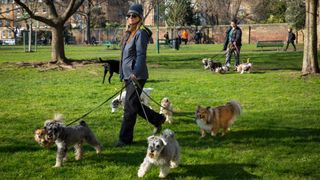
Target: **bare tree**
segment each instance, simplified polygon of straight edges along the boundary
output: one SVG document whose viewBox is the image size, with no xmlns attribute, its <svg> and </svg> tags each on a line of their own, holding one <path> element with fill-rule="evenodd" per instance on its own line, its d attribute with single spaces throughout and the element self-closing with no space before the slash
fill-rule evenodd
<svg viewBox="0 0 320 180">
<path fill-rule="evenodd" d="M 173 27 L 185 25 L 184 24 L 184 19 L 187 13 L 187 4 L 183 1 L 185 0 L 169 0 L 171 1 L 166 1 L 165 7 L 166 6 L 165 14 L 166 18 L 166 21 L 169 26 L 175 26 Z"/>
<path fill-rule="evenodd" d="M 305 75 L 310 74 L 319 73 L 318 59 L 317 50 L 317 14 L 319 5 L 319 1 L 317 0 L 307 0 L 305 1 L 306 5 L 306 26 L 305 31 L 304 50 L 303 63 L 302 70 L 302 74 Z"/>
<path fill-rule="evenodd" d="M 64 44 L 64 38 L 63 33 L 64 29 L 64 25 L 69 18 L 77 11 L 79 7 L 83 4 L 84 0 L 77 0 L 61 1 L 43 0 L 44 6 L 46 6 L 48 10 L 48 16 L 40 15 L 37 14 L 37 6 L 31 3 L 30 4 L 26 3 L 29 1 L 14 0 L 14 2 L 24 9 L 32 19 L 42 22 L 51 27 L 52 35 L 52 44 L 51 63 L 56 63 L 60 64 L 69 63 L 69 62 L 65 55 Z M 39 1 L 32 1 L 37 3 Z"/>
<path fill-rule="evenodd" d="M 197 0 L 195 1 L 197 8 L 198 6 L 198 12 L 202 12 L 202 15 L 206 20 L 209 24 L 214 25 L 224 24 L 229 23 L 231 19 L 236 18 L 238 18 L 238 14 L 242 1 L 243 0 Z"/>
</svg>

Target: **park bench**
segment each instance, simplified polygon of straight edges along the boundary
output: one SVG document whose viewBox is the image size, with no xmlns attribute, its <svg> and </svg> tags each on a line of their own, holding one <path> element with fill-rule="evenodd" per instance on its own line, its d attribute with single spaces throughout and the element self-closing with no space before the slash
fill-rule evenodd
<svg viewBox="0 0 320 180">
<path fill-rule="evenodd" d="M 119 46 L 119 42 L 116 41 L 106 40 L 104 42 L 103 40 L 103 45 L 107 47 L 109 50 L 109 48 L 113 49 L 117 49 Z"/>
<path fill-rule="evenodd" d="M 278 49 L 278 50 L 283 47 L 284 43 L 282 40 L 270 40 L 266 41 L 257 41 L 257 46 L 256 44 L 257 49 L 259 46 L 260 48 L 267 47 L 277 47 Z"/>
<path fill-rule="evenodd" d="M 166 39 L 159 39 L 159 45 L 161 46 L 162 45 L 171 47 L 170 46 L 170 38 L 168 42 L 166 42 Z"/>
</svg>

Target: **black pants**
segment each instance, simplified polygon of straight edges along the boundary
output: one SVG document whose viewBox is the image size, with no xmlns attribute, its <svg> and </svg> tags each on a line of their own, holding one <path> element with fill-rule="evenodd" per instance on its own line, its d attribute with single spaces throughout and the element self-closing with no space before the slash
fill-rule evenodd
<svg viewBox="0 0 320 180">
<path fill-rule="evenodd" d="M 134 128 L 136 121 L 137 115 L 138 115 L 147 120 L 152 124 L 155 126 L 158 126 L 163 123 L 163 116 L 147 107 L 148 106 L 143 105 L 145 112 L 148 118 L 146 118 L 140 103 L 139 98 L 139 97 L 142 92 L 141 88 L 142 89 L 146 81 L 147 80 L 138 80 L 139 86 L 137 89 L 139 94 L 139 96 L 137 95 L 135 87 L 132 82 L 133 81 L 127 80 L 125 80 L 126 88 L 126 94 L 124 108 L 124 112 L 121 129 L 120 131 L 119 140 L 123 142 L 124 143 L 129 144 L 133 142 L 133 134 Z"/>
<path fill-rule="evenodd" d="M 293 45 L 295 51 L 296 51 L 296 47 L 294 43 L 294 41 L 290 42 L 287 42 L 287 44 L 285 50 L 286 51 L 287 50 L 290 43 Z"/>
</svg>

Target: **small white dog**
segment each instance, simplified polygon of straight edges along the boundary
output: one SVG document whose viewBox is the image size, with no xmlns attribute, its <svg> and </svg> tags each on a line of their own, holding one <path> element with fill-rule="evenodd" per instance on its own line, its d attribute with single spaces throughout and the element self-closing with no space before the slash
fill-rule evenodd
<svg viewBox="0 0 320 180">
<path fill-rule="evenodd" d="M 152 165 L 160 166 L 160 171 L 159 176 L 160 178 L 164 178 L 169 174 L 170 168 L 174 168 L 178 166 L 180 159 L 180 150 L 179 145 L 177 141 L 174 136 L 174 132 L 169 129 L 167 129 L 163 132 L 162 136 L 152 136 L 148 137 L 148 148 L 146 156 L 138 171 L 138 177 L 143 177 L 147 171 L 151 168 Z"/>
<path fill-rule="evenodd" d="M 123 106 L 124 104 L 123 103 L 125 100 L 126 95 L 126 91 L 123 91 L 122 94 L 120 94 L 112 100 L 111 105 L 111 111 L 112 113 L 116 111 L 117 108 L 121 105 Z M 143 88 L 144 93 L 143 91 L 140 96 L 140 97 L 142 101 L 143 104 L 147 106 L 149 105 L 149 100 L 147 99 L 149 99 L 146 95 L 146 94 L 150 95 L 153 89 L 154 88 Z"/>
<path fill-rule="evenodd" d="M 165 98 L 163 98 L 161 102 L 160 113 L 161 114 L 165 115 L 166 119 L 166 123 L 167 121 L 170 125 L 171 124 L 173 123 L 172 114 L 173 114 L 172 111 L 173 111 L 172 104 L 166 96 Z"/>
<path fill-rule="evenodd" d="M 241 75 L 242 74 L 245 72 L 246 72 L 250 73 L 252 69 L 252 63 L 249 62 L 250 58 L 248 58 L 247 61 L 247 63 L 245 63 L 239 64 L 236 68 L 238 73 L 239 71 Z"/>
</svg>

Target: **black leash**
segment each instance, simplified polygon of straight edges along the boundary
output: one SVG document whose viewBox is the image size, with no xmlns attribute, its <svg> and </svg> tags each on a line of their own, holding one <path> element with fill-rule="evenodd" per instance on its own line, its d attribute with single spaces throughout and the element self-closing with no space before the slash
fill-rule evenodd
<svg viewBox="0 0 320 180">
<path fill-rule="evenodd" d="M 132 82 L 135 88 L 135 91 L 138 97 L 140 104 L 145 116 L 147 121 L 150 122 L 147 116 L 145 109 L 144 109 L 142 101 L 137 89 L 138 87 L 139 86 L 140 86 L 136 81 L 135 83 L 132 79 L 131 83 Z M 141 89 L 140 87 L 138 88 Z M 143 89 L 142 90 L 143 92 Z"/>
<path fill-rule="evenodd" d="M 81 119 L 82 119 L 94 111 L 99 108 L 106 103 L 111 99 L 115 97 L 118 93 L 122 93 L 123 89 L 126 88 L 127 85 L 124 85 L 121 89 L 107 99 L 99 105 L 92 109 L 91 110 L 80 117 L 67 124 L 66 126 L 69 126 L 74 123 L 80 120 Z"/>
<path fill-rule="evenodd" d="M 219 53 L 215 55 L 215 56 L 211 57 L 211 59 L 215 60 L 213 59 L 217 59 L 218 56 L 219 58 L 225 55 L 226 53 L 227 52 L 219 51 L 219 52 Z M 224 52 L 222 53 L 220 53 L 220 52 Z"/>
<path fill-rule="evenodd" d="M 137 85 L 137 89 L 138 87 L 141 91 L 142 90 L 143 93 L 152 101 L 160 107 L 161 107 L 167 110 L 168 111 L 173 112 L 171 113 L 175 113 L 175 112 L 167 108 L 162 106 L 161 104 L 156 101 L 143 90 L 137 82 L 135 83 L 133 83 Z M 186 117 L 194 119 L 196 118 L 194 116 L 190 116 L 184 115 Z M 140 95 L 139 98 L 140 100 Z M 132 82 L 134 82 L 133 80 Z"/>
</svg>

